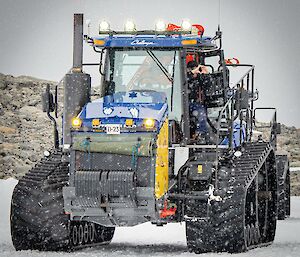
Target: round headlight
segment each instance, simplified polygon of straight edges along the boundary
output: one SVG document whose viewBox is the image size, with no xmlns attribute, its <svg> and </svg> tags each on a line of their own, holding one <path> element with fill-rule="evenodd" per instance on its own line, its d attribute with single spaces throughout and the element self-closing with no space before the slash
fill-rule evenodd
<svg viewBox="0 0 300 257">
<path fill-rule="evenodd" d="M 131 20 L 127 20 L 124 26 L 124 30 L 129 32 L 134 31 L 136 31 L 136 27 L 135 23 Z"/>
<path fill-rule="evenodd" d="M 72 119 L 72 127 L 76 129 L 80 128 L 82 124 L 82 120 L 80 118 L 76 117 Z"/>
<path fill-rule="evenodd" d="M 146 129 L 150 129 L 154 128 L 155 124 L 155 120 L 151 118 L 146 118 L 148 119 L 144 119 L 143 123 Z"/>
<path fill-rule="evenodd" d="M 110 31 L 110 24 L 106 21 L 101 21 L 99 25 L 99 32 L 106 32 Z"/>
</svg>

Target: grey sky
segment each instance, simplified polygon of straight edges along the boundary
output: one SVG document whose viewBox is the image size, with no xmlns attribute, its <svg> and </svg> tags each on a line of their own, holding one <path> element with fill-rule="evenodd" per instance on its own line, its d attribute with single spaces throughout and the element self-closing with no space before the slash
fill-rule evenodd
<svg viewBox="0 0 300 257">
<path fill-rule="evenodd" d="M 29 75 L 58 81 L 72 64 L 72 33 L 73 13 L 82 11 L 87 19 L 91 19 L 94 26 L 104 18 L 109 21 L 113 29 L 123 29 L 123 23 L 128 18 L 134 19 L 139 29 L 152 29 L 156 20 L 161 18 L 168 22 L 180 23 L 183 18 L 188 18 L 194 23 L 201 23 L 206 29 L 206 35 L 214 35 L 218 22 L 218 0 L 205 1 L 153 0 L 149 1 L 127 0 L 66 0 L 62 1 L 56 0 L 0 0 L 0 73 L 16 75 Z M 279 120 L 286 124 L 300 127 L 300 87 L 298 79 L 300 72 L 300 33 L 298 27 L 300 23 L 300 0 L 221 0 L 221 28 L 223 32 L 225 57 L 238 57 L 242 63 L 251 63 L 256 65 L 256 85 L 260 92 L 259 106 L 274 106 L 278 108 Z M 92 60 L 92 52 L 85 48 L 87 60 Z"/>
</svg>

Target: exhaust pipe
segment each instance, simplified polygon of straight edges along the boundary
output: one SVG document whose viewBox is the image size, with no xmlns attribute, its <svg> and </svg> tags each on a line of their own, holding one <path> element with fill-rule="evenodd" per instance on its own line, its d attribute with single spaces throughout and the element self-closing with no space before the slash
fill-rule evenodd
<svg viewBox="0 0 300 257">
<path fill-rule="evenodd" d="M 83 14 L 74 14 L 74 25 L 73 32 L 74 30 L 73 41 L 73 72 L 82 72 L 83 51 Z"/>
<path fill-rule="evenodd" d="M 82 108 L 86 103 L 90 101 L 91 79 L 90 74 L 83 73 L 82 69 L 83 55 L 83 14 L 74 14 L 74 21 L 73 54 L 73 66 L 71 71 L 65 75 L 64 82 L 64 100 L 63 123 L 63 142 L 64 149 L 68 149 L 71 144 L 71 137 L 70 133 L 72 118 L 78 115 Z"/>
</svg>

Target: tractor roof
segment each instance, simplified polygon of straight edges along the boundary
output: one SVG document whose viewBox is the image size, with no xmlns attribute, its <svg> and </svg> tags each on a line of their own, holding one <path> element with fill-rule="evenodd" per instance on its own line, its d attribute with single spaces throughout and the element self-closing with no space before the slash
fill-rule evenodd
<svg viewBox="0 0 300 257">
<path fill-rule="evenodd" d="M 87 42 L 91 44 L 93 47 L 100 48 L 135 48 L 133 49 L 142 48 L 204 48 L 212 49 L 216 48 L 216 45 L 211 37 L 206 37 L 198 35 L 187 34 L 177 33 L 172 32 L 172 34 L 168 33 L 162 34 L 157 34 L 149 32 L 142 31 L 130 35 L 122 33 L 115 33 L 107 35 L 102 35 L 95 37 L 87 38 Z"/>
</svg>

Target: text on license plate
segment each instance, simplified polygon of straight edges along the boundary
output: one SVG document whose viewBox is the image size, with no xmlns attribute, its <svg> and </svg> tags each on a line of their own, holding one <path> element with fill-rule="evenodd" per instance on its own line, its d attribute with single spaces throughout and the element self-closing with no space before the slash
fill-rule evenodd
<svg viewBox="0 0 300 257">
<path fill-rule="evenodd" d="M 121 130 L 120 124 L 110 124 L 106 125 L 106 133 L 109 134 L 120 134 L 120 130 Z"/>
</svg>

